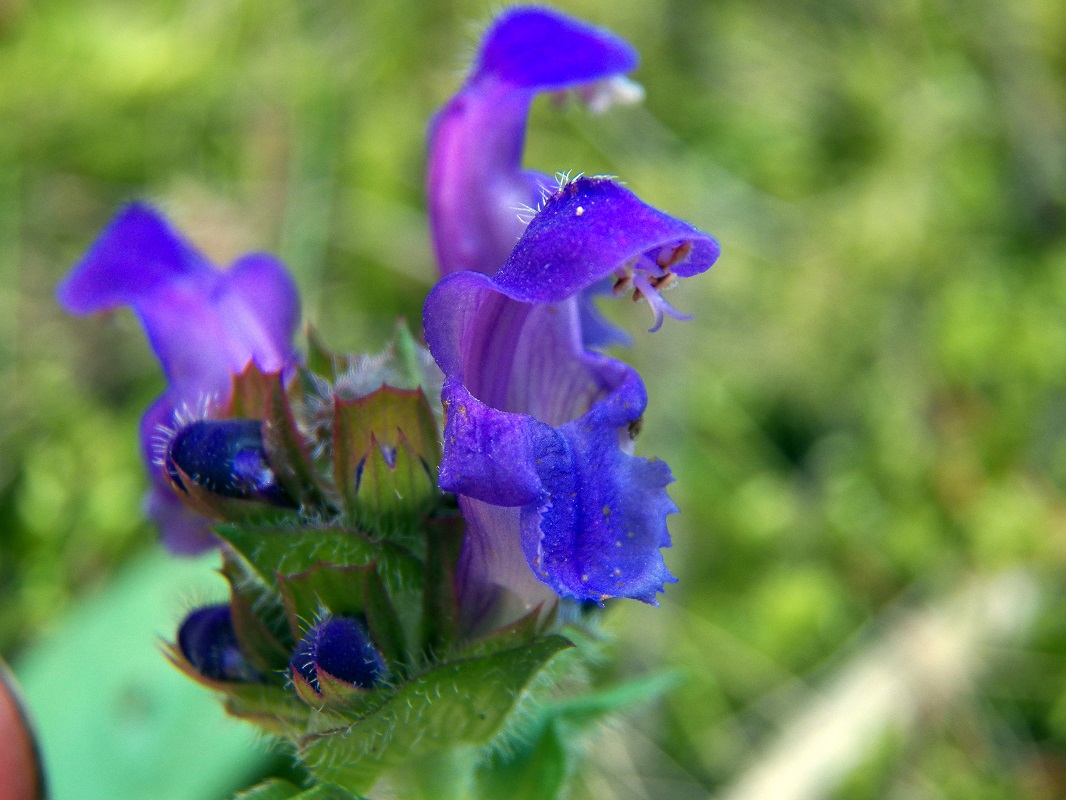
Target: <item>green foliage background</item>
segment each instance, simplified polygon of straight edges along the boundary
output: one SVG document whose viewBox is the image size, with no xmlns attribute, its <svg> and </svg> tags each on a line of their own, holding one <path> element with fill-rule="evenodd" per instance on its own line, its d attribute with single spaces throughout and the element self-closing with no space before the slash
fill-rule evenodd
<svg viewBox="0 0 1066 800">
<path fill-rule="evenodd" d="M 644 374 L 652 398 L 638 452 L 667 459 L 677 478 L 669 564 L 680 579 L 656 610 L 629 603 L 613 610 L 624 674 L 675 666 L 683 677 L 662 703 L 627 723 L 649 796 L 704 797 L 729 785 L 789 718 L 803 694 L 845 666 L 899 608 L 935 604 L 967 581 L 1019 566 L 1038 586 L 1036 619 L 1017 641 L 980 651 L 981 679 L 902 735 L 887 731 L 832 792 L 834 798 L 1057 796 L 1066 793 L 1066 315 L 1066 5 L 1052 1 L 646 0 L 609 4 L 572 0 L 557 7 L 617 31 L 641 50 L 645 105 L 594 118 L 581 108 L 537 103 L 526 162 L 537 169 L 617 174 L 644 199 L 719 236 L 725 254 L 715 268 L 669 297 L 696 320 L 667 325 L 626 354 Z M 480 28 L 496 6 L 481 2 L 217 0 L 118 2 L 0 0 L 0 505 L 0 652 L 14 661 L 41 645 L 83 599 L 104 591 L 126 561 L 159 545 L 138 511 L 144 480 L 134 437 L 139 413 L 163 387 L 153 357 L 129 314 L 93 321 L 65 319 L 52 302 L 52 288 L 122 202 L 138 197 L 156 201 L 220 264 L 253 248 L 277 252 L 290 264 L 305 297 L 305 315 L 335 349 L 373 350 L 386 340 L 398 315 L 415 321 L 435 276 L 423 213 L 424 130 L 431 114 L 457 87 Z M 648 325 L 647 309 L 617 306 L 610 313 L 635 332 Z M 599 796 L 595 776 L 579 783 L 578 796 Z"/>
</svg>

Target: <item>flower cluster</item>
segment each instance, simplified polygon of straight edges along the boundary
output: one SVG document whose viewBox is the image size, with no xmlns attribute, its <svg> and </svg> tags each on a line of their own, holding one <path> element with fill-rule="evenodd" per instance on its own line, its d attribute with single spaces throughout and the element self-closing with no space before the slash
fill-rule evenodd
<svg viewBox="0 0 1066 800">
<path fill-rule="evenodd" d="M 596 297 L 625 295 L 649 303 L 657 331 L 666 316 L 682 318 L 660 292 L 710 268 L 720 253 L 714 238 L 643 203 L 627 188 L 608 178 L 553 179 L 520 167 L 531 100 L 540 92 L 572 92 L 597 110 L 641 95 L 626 75 L 638 65 L 635 52 L 616 36 L 543 8 L 518 8 L 502 14 L 487 32 L 468 81 L 434 118 L 429 134 L 428 211 L 441 279 L 426 300 L 423 319 L 427 352 L 407 334 L 382 356 L 339 357 L 312 338 L 306 357 L 292 347 L 300 307 L 292 279 L 277 261 L 266 255 L 245 255 L 227 270 L 217 270 L 148 205 L 132 204 L 118 215 L 58 289 L 59 302 L 71 313 L 94 313 L 128 305 L 137 313 L 167 377 L 168 387 L 141 420 L 141 444 L 152 485 L 146 505 L 171 550 L 190 553 L 220 544 L 232 601 L 190 613 L 169 655 L 182 670 L 228 696 L 229 707 L 291 737 L 313 769 L 360 791 L 374 781 L 368 766 L 343 767 L 323 742 L 334 729 L 351 746 L 356 721 L 374 743 L 392 702 L 415 708 L 444 684 L 468 699 L 455 740 L 480 741 L 499 726 L 519 691 L 568 641 L 546 630 L 560 598 L 599 604 L 612 597 L 651 602 L 673 580 L 660 551 L 670 545 L 666 517 L 678 510 L 665 491 L 673 477 L 665 463 L 633 454 L 648 396 L 636 370 L 601 351 L 629 338 L 598 314 Z M 407 743 L 388 727 L 391 747 L 433 745 L 433 711 L 424 711 L 421 734 Z M 497 698 L 491 710 L 475 712 L 482 696 Z"/>
</svg>

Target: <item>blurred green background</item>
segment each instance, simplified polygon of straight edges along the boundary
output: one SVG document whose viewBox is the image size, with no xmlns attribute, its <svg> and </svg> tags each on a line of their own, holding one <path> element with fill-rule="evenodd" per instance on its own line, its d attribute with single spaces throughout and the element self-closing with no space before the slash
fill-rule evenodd
<svg viewBox="0 0 1066 800">
<path fill-rule="evenodd" d="M 668 298 L 695 320 L 668 324 L 624 355 L 642 371 L 652 397 L 638 453 L 662 456 L 675 470 L 672 569 L 679 577 L 656 610 L 631 602 L 613 609 L 623 676 L 674 666 L 683 678 L 662 702 L 599 734 L 575 797 L 1053 798 L 1066 794 L 1066 3 L 1044 0 L 949 2 L 945 0 L 636 0 L 611 4 L 574 0 L 556 7 L 617 31 L 641 51 L 646 103 L 596 118 L 578 106 L 535 105 L 526 160 L 532 168 L 616 174 L 646 200 L 718 236 L 724 251 L 718 266 Z M 117 663 L 164 663 L 155 645 L 192 601 L 223 594 L 209 562 L 197 565 L 206 585 L 150 580 L 166 561 L 138 509 L 145 481 L 136 446 L 136 419 L 163 385 L 154 360 L 130 314 L 95 320 L 64 319 L 52 301 L 52 288 L 124 200 L 154 200 L 219 264 L 254 248 L 278 252 L 297 276 L 309 319 L 335 349 L 373 350 L 385 343 L 396 315 L 415 320 L 435 276 L 423 213 L 424 133 L 429 115 L 457 88 L 480 29 L 498 3 L 220 0 L 116 2 L 0 0 L 0 552 L 0 649 L 38 698 L 34 665 L 59 660 L 75 683 L 82 667 L 70 630 L 88 607 L 116 607 L 95 644 Z M 271 763 L 260 743 L 248 764 L 188 797 L 217 798 Z M 146 586 L 155 586 L 164 622 L 134 623 Z M 648 309 L 619 304 L 609 312 L 634 332 L 649 325 Z M 92 685 L 40 716 L 72 715 L 92 690 Z M 211 770 L 174 751 L 171 773 Z M 122 771 L 88 757 L 86 770 Z M 147 752 L 140 759 L 165 763 L 169 752 Z"/>
</svg>

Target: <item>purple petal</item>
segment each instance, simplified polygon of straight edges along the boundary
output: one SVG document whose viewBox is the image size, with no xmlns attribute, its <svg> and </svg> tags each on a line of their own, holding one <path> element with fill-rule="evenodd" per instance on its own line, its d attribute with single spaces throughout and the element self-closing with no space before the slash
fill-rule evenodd
<svg viewBox="0 0 1066 800">
<path fill-rule="evenodd" d="M 464 589 L 469 604 L 485 604 L 485 585 L 503 586 L 523 600 L 525 611 L 543 599 L 541 592 L 532 591 L 531 573 L 561 596 L 601 601 L 609 597 L 631 597 L 652 603 L 665 582 L 673 581 L 658 550 L 669 545 L 665 516 L 677 510 L 664 489 L 673 480 L 664 462 L 637 458 L 628 453 L 630 424 L 638 421 L 646 405 L 643 385 L 634 371 L 613 361 L 625 374 L 625 381 L 576 420 L 554 428 L 526 414 L 501 412 L 473 398 L 458 381 L 448 381 L 443 395 L 448 414 L 440 482 L 443 489 L 459 493 L 469 530 L 466 546 L 474 551 L 464 577 L 475 585 Z M 519 543 L 525 556 L 525 579 L 516 576 L 514 552 Z M 499 506 L 521 506 L 521 514 L 486 512 Z"/>
<path fill-rule="evenodd" d="M 441 272 L 445 275 L 464 269 L 492 274 L 500 267 L 524 228 L 519 210 L 538 206 L 542 193 L 555 187 L 549 178 L 520 169 L 526 122 L 534 94 L 583 87 L 632 71 L 639 61 L 635 51 L 617 36 L 547 9 L 518 7 L 500 16 L 486 33 L 475 69 L 461 91 L 438 113 L 431 126 L 429 138 L 430 157 L 427 186 L 432 234 Z"/>
<path fill-rule="evenodd" d="M 673 478 L 665 464 L 632 456 L 632 434 L 646 406 L 645 388 L 633 368 L 585 348 L 582 297 L 609 276 L 652 275 L 656 281 L 706 270 L 717 256 L 718 246 L 710 236 L 644 205 L 625 189 L 603 180 L 580 180 L 557 193 L 528 228 L 504 269 L 492 277 L 469 272 L 448 276 L 430 293 L 424 312 L 427 343 L 446 376 L 442 397 L 447 412 L 440 486 L 462 496 L 464 512 L 478 511 L 470 524 L 471 554 L 463 577 L 481 587 L 469 591 L 483 605 L 486 586 L 515 582 L 513 560 L 483 553 L 512 553 L 517 540 L 534 575 L 561 596 L 601 602 L 608 597 L 630 597 L 653 603 L 666 582 L 673 581 L 659 550 L 670 545 L 665 518 L 677 510 L 664 489 Z M 521 509 L 519 513 L 488 514 L 473 502 Z"/>
<path fill-rule="evenodd" d="M 520 543 L 521 508 L 493 505 L 460 495 L 459 504 L 467 527 L 455 580 L 460 592 L 460 605 L 466 629 L 473 634 L 494 629 L 524 616 L 538 606 L 548 609 L 557 601 L 556 593 L 535 577 L 527 562 Z"/>
<path fill-rule="evenodd" d="M 671 546 L 665 517 L 678 511 L 664 489 L 673 479 L 665 462 L 638 458 L 625 451 L 630 447 L 629 422 L 636 422 L 645 405 L 644 386 L 634 371 L 625 384 L 583 417 L 558 429 L 566 443 L 567 458 L 545 461 L 541 471 L 549 502 L 542 506 L 524 506 L 522 513 L 522 546 L 538 577 L 563 596 L 602 601 L 610 597 L 629 597 L 656 604 L 655 594 L 675 580 L 666 568 L 660 549 Z"/>
<path fill-rule="evenodd" d="M 265 372 L 280 370 L 292 362 L 293 354 L 290 342 L 294 333 L 298 314 L 298 301 L 294 286 L 283 270 L 266 257 L 254 256 L 238 262 L 234 272 L 213 271 L 196 283 L 174 282 L 161 286 L 149 296 L 140 299 L 134 306 L 175 393 L 181 401 L 195 404 L 204 395 L 217 395 L 221 401 L 228 395 L 231 378 L 253 360 Z"/>
<path fill-rule="evenodd" d="M 72 313 L 87 314 L 129 305 L 137 314 L 169 380 L 176 403 L 196 403 L 202 395 L 228 393 L 230 377 L 253 359 L 266 372 L 281 369 L 292 360 L 291 339 L 296 327 L 299 305 L 295 286 L 283 267 L 270 256 L 254 255 L 241 258 L 228 273 L 216 269 L 177 234 L 160 214 L 147 205 L 134 204 L 120 212 L 57 290 L 59 304 Z"/>
<path fill-rule="evenodd" d="M 255 253 L 243 256 L 234 262 L 228 270 L 222 274 L 222 289 L 217 298 L 219 314 L 227 319 L 227 333 L 231 337 L 233 357 L 231 365 L 241 360 L 240 370 L 253 358 L 260 368 L 266 371 L 277 371 L 291 364 L 293 357 L 292 340 L 298 326 L 300 311 L 299 295 L 293 279 L 279 260 L 269 254 Z"/>
<path fill-rule="evenodd" d="M 531 222 L 505 264 L 494 278 L 496 284 L 511 297 L 528 302 L 558 302 L 613 275 L 621 278 L 626 269 L 638 272 L 669 272 L 679 277 L 690 277 L 711 267 L 720 254 L 720 247 L 714 238 L 677 219 L 643 203 L 629 190 L 610 180 L 599 178 L 581 178 L 567 185 L 554 194 Z"/>
<path fill-rule="evenodd" d="M 160 214 L 148 205 L 137 203 L 128 206 L 115 216 L 85 256 L 58 287 L 57 296 L 60 305 L 69 313 L 81 315 L 110 310 L 122 305 L 136 306 L 162 288 L 181 282 L 195 284 L 209 279 L 213 268 L 199 253 L 187 245 Z"/>
<path fill-rule="evenodd" d="M 614 281 L 610 279 L 606 279 L 579 293 L 578 298 L 583 345 L 587 348 L 604 349 L 612 345 L 627 346 L 632 345 L 632 337 L 622 329 L 607 320 L 596 307 L 595 300 L 596 296 L 609 295 Z"/>
<path fill-rule="evenodd" d="M 179 555 L 199 555 L 217 546 L 218 541 L 212 532 L 208 521 L 185 506 L 168 485 L 159 485 L 153 484 L 144 498 L 144 513 L 159 529 L 164 546 L 172 553 Z"/>
<path fill-rule="evenodd" d="M 445 412 L 444 451 L 439 480 L 442 489 L 496 505 L 518 506 L 539 501 L 543 491 L 535 460 L 555 443 L 552 428 L 527 415 L 500 411 L 474 398 L 458 379 L 446 381 L 442 396 Z"/>
<path fill-rule="evenodd" d="M 501 14 L 485 34 L 474 73 L 475 79 L 491 76 L 518 87 L 540 90 L 557 90 L 631 71 L 637 66 L 639 58 L 632 46 L 613 34 L 547 8 L 519 7 Z"/>
</svg>

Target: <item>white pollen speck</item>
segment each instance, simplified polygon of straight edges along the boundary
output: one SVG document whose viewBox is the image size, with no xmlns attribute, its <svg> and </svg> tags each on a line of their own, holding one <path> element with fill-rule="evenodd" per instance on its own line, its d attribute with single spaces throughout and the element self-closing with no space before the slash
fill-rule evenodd
<svg viewBox="0 0 1066 800">
<path fill-rule="evenodd" d="M 575 214 L 577 216 L 582 216 L 584 212 L 584 208 L 580 206 L 576 209 Z"/>
<path fill-rule="evenodd" d="M 586 574 L 585 574 L 581 576 L 582 583 L 583 582 L 588 582 L 589 578 L 590 577 Z"/>
</svg>

